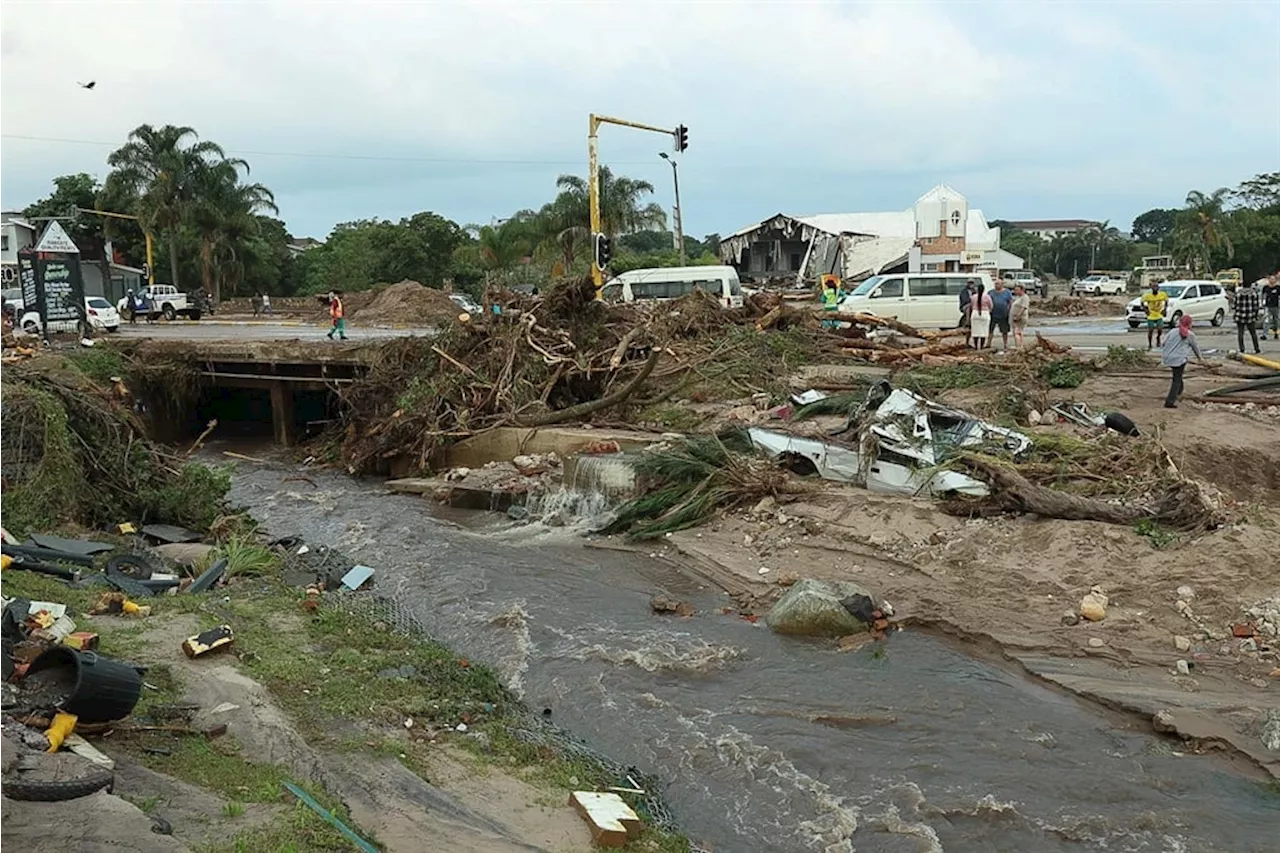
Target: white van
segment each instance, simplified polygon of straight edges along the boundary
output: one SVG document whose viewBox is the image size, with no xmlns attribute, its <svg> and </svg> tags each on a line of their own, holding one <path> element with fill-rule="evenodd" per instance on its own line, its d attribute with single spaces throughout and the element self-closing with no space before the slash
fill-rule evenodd
<svg viewBox="0 0 1280 853">
<path fill-rule="evenodd" d="M 637 269 L 620 274 L 606 283 L 603 293 L 605 299 L 616 301 L 631 302 L 642 300 L 666 300 L 679 298 L 699 289 L 716 297 L 722 307 L 737 308 L 743 305 L 742 287 L 736 270 L 730 266 L 693 266 L 682 267 Z"/>
<path fill-rule="evenodd" d="M 960 317 L 959 296 L 969 281 L 980 282 L 988 292 L 994 288 L 988 273 L 961 273 L 923 272 L 877 275 L 862 281 L 840 305 L 840 311 L 848 313 L 865 312 L 887 317 L 894 317 L 903 322 L 918 328 L 952 328 L 959 325 Z"/>
</svg>

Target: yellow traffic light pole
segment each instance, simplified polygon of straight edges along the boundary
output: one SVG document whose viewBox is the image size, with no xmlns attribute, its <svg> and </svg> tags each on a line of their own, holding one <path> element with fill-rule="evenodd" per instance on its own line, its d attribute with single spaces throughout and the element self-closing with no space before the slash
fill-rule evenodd
<svg viewBox="0 0 1280 853">
<path fill-rule="evenodd" d="M 154 284 L 153 244 L 149 230 L 143 227 L 145 241 L 148 285 Z M 75 208 L 76 213 L 90 213 L 110 217 L 137 221 L 141 226 L 141 220 L 138 216 L 100 210 L 81 208 Z"/>
<path fill-rule="evenodd" d="M 598 133 L 600 125 L 609 124 L 658 133 L 678 137 L 677 132 L 669 128 L 663 128 L 612 117 L 589 114 L 588 154 L 588 190 L 590 214 L 590 225 L 593 238 L 600 233 L 603 226 L 600 206 L 599 187 Z M 603 271 L 597 262 L 594 245 L 593 244 L 591 270 L 596 300 L 602 299 L 603 282 Z"/>
</svg>

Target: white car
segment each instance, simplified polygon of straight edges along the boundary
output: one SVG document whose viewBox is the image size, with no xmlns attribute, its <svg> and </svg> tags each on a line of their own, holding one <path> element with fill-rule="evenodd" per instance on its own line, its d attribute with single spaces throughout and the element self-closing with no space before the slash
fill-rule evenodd
<svg viewBox="0 0 1280 853">
<path fill-rule="evenodd" d="M 1072 284 L 1072 295 L 1122 295 L 1127 289 L 1127 280 L 1103 274 L 1092 274 Z"/>
<path fill-rule="evenodd" d="M 478 316 L 483 314 L 483 308 L 466 294 L 454 293 L 449 295 L 450 300 L 465 312 L 474 316 Z"/>
<path fill-rule="evenodd" d="M 119 313 L 102 297 L 93 296 L 85 298 L 86 313 L 93 329 L 113 333 L 118 331 L 120 323 Z M 31 335 L 40 335 L 42 330 L 39 311 L 28 311 L 22 315 L 19 325 L 24 332 Z M 75 332 L 76 323 L 72 321 L 55 321 L 52 330 L 59 332 Z"/>
<path fill-rule="evenodd" d="M 1173 327 L 1185 313 L 1198 322 L 1207 322 L 1215 326 L 1222 325 L 1230 309 L 1223 287 L 1218 282 L 1207 280 L 1182 280 L 1161 284 L 1159 289 L 1167 295 L 1168 301 L 1166 305 L 1165 316 L 1168 326 Z M 1146 312 L 1140 297 L 1132 300 L 1126 305 L 1126 314 L 1129 327 L 1134 330 L 1146 322 Z"/>
</svg>

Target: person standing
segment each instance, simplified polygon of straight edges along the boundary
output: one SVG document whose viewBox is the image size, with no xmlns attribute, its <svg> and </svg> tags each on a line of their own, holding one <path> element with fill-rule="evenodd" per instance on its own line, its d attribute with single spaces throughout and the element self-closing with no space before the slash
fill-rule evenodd
<svg viewBox="0 0 1280 853">
<path fill-rule="evenodd" d="M 1154 335 L 1155 346 L 1161 346 L 1165 323 L 1165 317 L 1167 310 L 1168 295 L 1160 289 L 1160 284 L 1152 282 L 1150 292 L 1142 294 L 1141 303 L 1145 309 L 1148 339 L 1148 350 L 1153 349 L 1152 340 Z"/>
<path fill-rule="evenodd" d="M 1269 328 L 1272 339 L 1280 340 L 1280 272 L 1270 275 L 1261 290 L 1262 301 L 1266 311 L 1266 321 L 1263 327 L 1263 338 L 1266 339 L 1266 333 Z"/>
<path fill-rule="evenodd" d="M 985 292 L 984 284 L 978 282 L 970 303 L 970 337 L 972 348 L 979 350 L 987 347 L 991 322 L 992 300 Z"/>
<path fill-rule="evenodd" d="M 273 313 L 270 299 L 270 295 L 265 292 L 261 294 L 261 306 L 263 313 L 270 317 L 273 317 Z"/>
<path fill-rule="evenodd" d="M 1237 288 L 1233 309 L 1233 313 L 1237 328 L 1238 350 L 1243 353 L 1245 346 L 1245 330 L 1249 331 L 1252 341 L 1254 353 L 1260 355 L 1260 349 L 1257 328 L 1257 323 L 1261 310 L 1261 297 L 1252 282 L 1242 282 Z"/>
<path fill-rule="evenodd" d="M 251 299 L 252 315 L 255 319 L 260 316 L 262 309 L 262 296 L 260 293 L 256 293 Z"/>
<path fill-rule="evenodd" d="M 1014 296 L 1010 308 L 1010 319 L 1014 338 L 1015 348 L 1020 349 L 1025 348 L 1025 330 L 1029 316 L 1030 298 L 1022 284 L 1018 283 L 1014 287 Z"/>
<path fill-rule="evenodd" d="M 824 287 L 821 295 L 824 312 L 829 312 L 834 315 L 839 309 L 840 304 L 845 295 L 838 286 L 838 280 L 834 276 L 826 278 L 824 282 Z M 825 327 L 834 328 L 838 326 L 838 322 L 833 319 L 822 322 Z"/>
<path fill-rule="evenodd" d="M 1183 392 L 1183 376 L 1190 356 L 1193 352 L 1198 361 L 1203 363 L 1203 357 L 1194 334 L 1191 330 L 1193 321 L 1189 315 L 1184 314 L 1180 318 L 1176 331 L 1171 331 L 1162 345 L 1161 364 L 1172 369 L 1171 385 L 1164 403 L 1164 408 L 1176 408 L 1178 399 Z"/>
<path fill-rule="evenodd" d="M 1014 298 L 1013 293 L 1005 288 L 1005 282 L 1001 279 L 997 279 L 994 283 L 994 289 L 989 295 L 991 306 L 991 332 L 992 338 L 998 328 L 1002 336 L 1002 349 L 1007 351 L 1010 328 L 1010 311 L 1012 302 Z"/>
<path fill-rule="evenodd" d="M 973 296 L 976 291 L 976 282 L 971 279 L 966 282 L 965 288 L 959 293 L 960 327 L 965 328 L 969 327 L 970 323 L 972 302 Z"/>
<path fill-rule="evenodd" d="M 336 331 L 341 340 L 346 340 L 344 309 L 340 291 L 329 291 L 329 307 L 332 327 L 327 337 L 332 340 Z"/>
</svg>

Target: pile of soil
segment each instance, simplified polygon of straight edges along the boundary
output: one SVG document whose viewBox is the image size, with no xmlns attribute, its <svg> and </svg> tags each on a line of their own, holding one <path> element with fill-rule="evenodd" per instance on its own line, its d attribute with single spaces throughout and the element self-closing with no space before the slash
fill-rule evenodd
<svg viewBox="0 0 1280 853">
<path fill-rule="evenodd" d="M 1125 311 L 1123 303 L 1104 298 L 1056 295 L 1040 302 L 1033 310 L 1036 314 L 1054 316 L 1122 316 Z"/>
<path fill-rule="evenodd" d="M 352 314 L 353 320 L 364 325 L 396 324 L 401 325 L 434 325 L 455 320 L 463 310 L 441 290 L 427 287 L 415 281 L 405 280 L 387 287 L 379 292 L 369 305 Z"/>
</svg>

